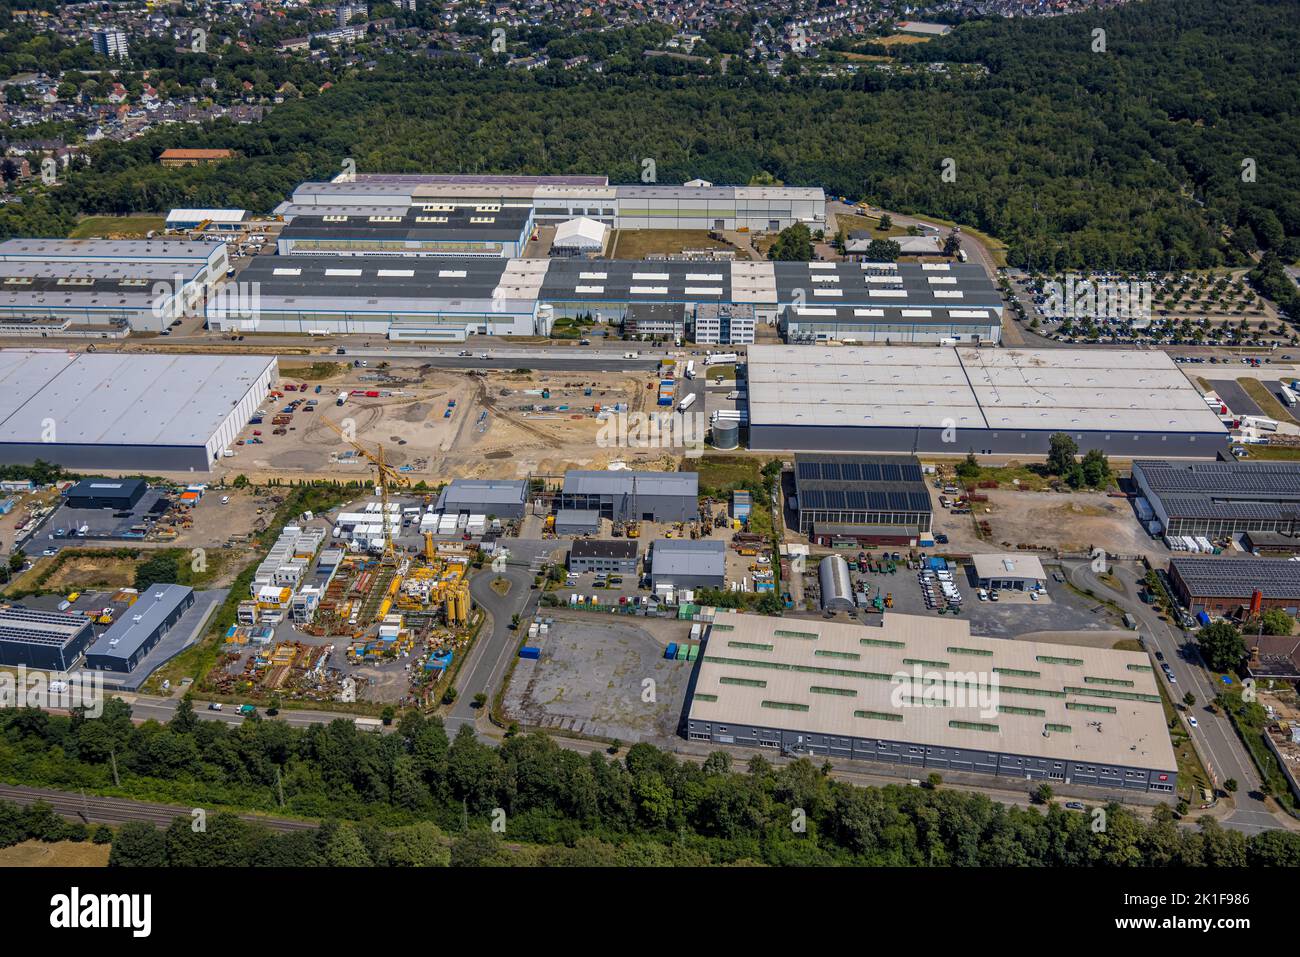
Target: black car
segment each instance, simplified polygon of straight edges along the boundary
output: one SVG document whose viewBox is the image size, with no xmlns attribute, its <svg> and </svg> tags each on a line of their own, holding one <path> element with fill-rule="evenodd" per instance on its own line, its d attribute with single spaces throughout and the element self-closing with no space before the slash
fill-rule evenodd
<svg viewBox="0 0 1300 957">
<path fill-rule="evenodd" d="M 1163 662 L 1165 659 L 1163 653 L 1159 651 L 1155 651 L 1155 656 L 1157 660 Z"/>
</svg>

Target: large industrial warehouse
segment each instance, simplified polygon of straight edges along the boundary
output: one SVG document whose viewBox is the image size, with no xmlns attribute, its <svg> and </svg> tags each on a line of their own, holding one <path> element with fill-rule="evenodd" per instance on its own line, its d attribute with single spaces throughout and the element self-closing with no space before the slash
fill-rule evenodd
<svg viewBox="0 0 1300 957">
<path fill-rule="evenodd" d="M 520 205 L 532 208 L 538 223 L 556 223 L 582 216 L 621 229 L 780 230 L 800 221 L 817 230 L 826 226 L 826 197 L 821 187 L 719 186 L 698 181 L 682 186 L 653 184 L 610 186 L 605 176 L 522 176 L 483 174 L 358 174 L 351 178 L 301 184 L 275 212 L 291 222 L 298 215 L 340 214 L 357 205 L 373 207 L 391 215 L 401 215 L 405 209 L 438 206 Z"/>
<path fill-rule="evenodd" d="M 116 470 L 136 472 L 206 471 L 234 441 L 268 393 L 279 371 L 274 357 L 187 355 L 150 355 L 0 350 L 0 464 L 29 464 L 37 458 L 73 469 Z"/>
<path fill-rule="evenodd" d="M 1173 463 L 1162 460 L 1139 460 L 1133 462 L 1132 473 L 1134 483 L 1149 502 L 1153 513 L 1166 534 L 1176 536 L 1203 536 L 1225 538 L 1241 532 L 1277 532 L 1293 536 L 1300 528 L 1300 463 L 1280 461 L 1241 462 L 1226 461 Z"/>
<path fill-rule="evenodd" d="M 521 256 L 534 226 L 531 206 L 488 206 L 447 206 L 409 209 L 401 215 L 370 211 L 363 206 L 350 213 L 314 216 L 297 216 L 282 228 L 277 241 L 277 252 L 282 255 L 294 254 L 416 256 L 486 256 L 506 258 Z"/>
<path fill-rule="evenodd" d="M 1012 778 L 1166 793 L 1175 792 L 1177 768 L 1150 659 L 1143 653 L 971 636 L 968 621 L 886 613 L 880 626 L 784 619 L 719 610 L 712 624 L 688 707 L 685 734 L 691 740 L 755 747 L 785 754 L 878 761 L 942 771 L 964 771 Z"/>
<path fill-rule="evenodd" d="M 109 241 L 91 240 L 10 239 L 0 244 L 0 331 L 7 335 L 42 337 L 52 335 L 94 337 L 120 337 L 131 331 L 159 332 L 203 300 L 214 284 L 225 277 L 228 266 L 225 243 L 172 240 Z"/>
<path fill-rule="evenodd" d="M 750 347 L 748 410 L 751 449 L 778 451 L 851 451 L 1046 455 L 1051 435 L 1060 431 L 1073 437 L 1081 450 L 1098 449 L 1110 455 L 1139 456 L 1160 453 L 1173 457 L 1210 458 L 1226 446 L 1228 435 L 1223 423 L 1167 355 L 1159 351 L 892 347 L 763 346 Z"/>
</svg>

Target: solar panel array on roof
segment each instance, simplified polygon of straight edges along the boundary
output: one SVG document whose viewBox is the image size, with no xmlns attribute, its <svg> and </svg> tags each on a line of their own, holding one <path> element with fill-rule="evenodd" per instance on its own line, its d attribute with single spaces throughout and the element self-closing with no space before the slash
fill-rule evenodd
<svg viewBox="0 0 1300 957">
<path fill-rule="evenodd" d="M 1173 463 L 1163 460 L 1138 460 L 1133 463 L 1134 475 L 1161 503 L 1170 518 L 1277 521 L 1300 515 L 1300 462 L 1218 462 Z"/>
<path fill-rule="evenodd" d="M 800 508 L 808 510 L 906 511 L 929 512 L 931 507 L 929 495 L 924 486 L 923 475 L 918 460 L 909 456 L 826 455 L 798 455 L 795 462 L 796 488 Z"/>
<path fill-rule="evenodd" d="M 1243 598 L 1258 589 L 1266 600 L 1300 599 L 1300 563 L 1282 559 L 1218 558 L 1176 557 L 1171 562 L 1171 571 L 1184 582 L 1193 598 L 1223 597 L 1228 598 Z"/>
</svg>

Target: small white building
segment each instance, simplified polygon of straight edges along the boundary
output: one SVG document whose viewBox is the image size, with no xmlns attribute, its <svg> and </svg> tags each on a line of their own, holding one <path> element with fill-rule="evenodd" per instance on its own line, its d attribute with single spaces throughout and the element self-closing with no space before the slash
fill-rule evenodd
<svg viewBox="0 0 1300 957">
<path fill-rule="evenodd" d="M 997 553 L 971 556 L 980 587 L 991 589 L 1029 591 L 1045 589 L 1046 575 L 1040 559 L 1035 555 L 1024 553 Z"/>
</svg>

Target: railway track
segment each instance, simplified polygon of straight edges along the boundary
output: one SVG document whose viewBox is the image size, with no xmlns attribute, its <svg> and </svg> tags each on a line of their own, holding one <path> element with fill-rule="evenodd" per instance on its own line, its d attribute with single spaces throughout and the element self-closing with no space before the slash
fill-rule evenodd
<svg viewBox="0 0 1300 957">
<path fill-rule="evenodd" d="M 17 785 L 0 784 L 0 799 L 26 806 L 39 802 L 48 803 L 59 816 L 69 820 L 90 824 L 118 825 L 136 821 L 142 821 L 166 828 L 177 817 L 190 818 L 191 809 L 182 806 L 140 801 L 124 798 L 113 798 Z M 274 831 L 287 832 L 314 829 L 317 825 L 312 822 L 247 814 L 241 814 L 239 818 L 251 823 L 259 823 Z"/>
</svg>

